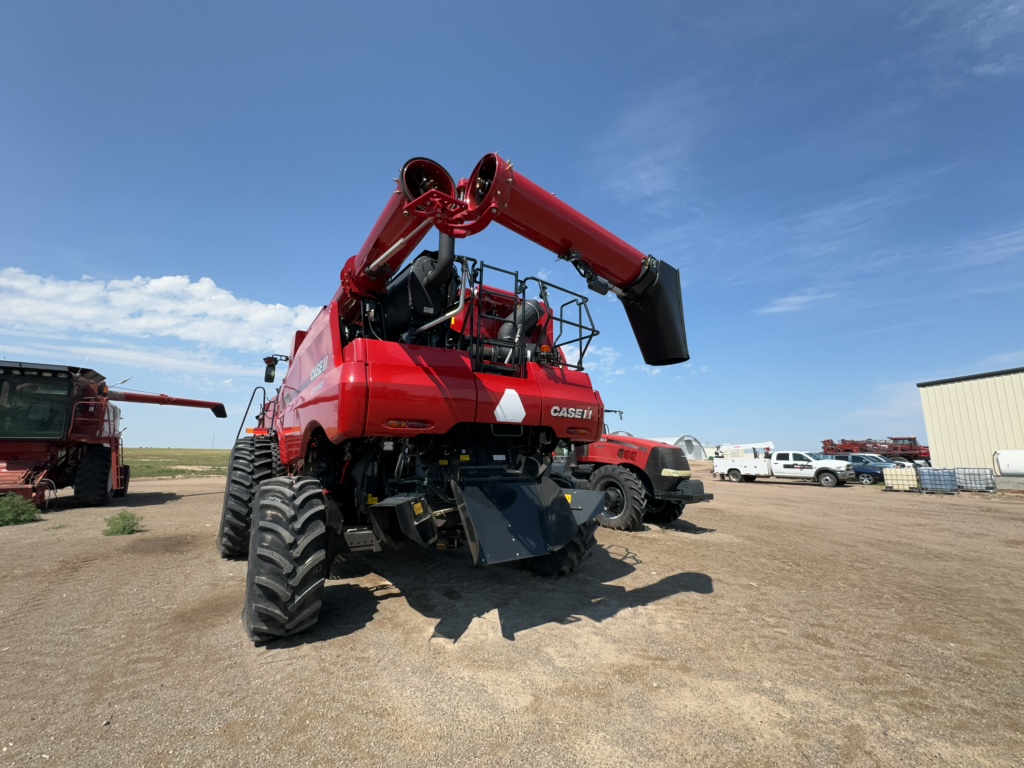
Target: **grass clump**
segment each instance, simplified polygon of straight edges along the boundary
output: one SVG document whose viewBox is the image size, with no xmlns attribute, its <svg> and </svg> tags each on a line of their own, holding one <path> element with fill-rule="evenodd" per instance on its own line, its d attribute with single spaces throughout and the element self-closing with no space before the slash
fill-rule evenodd
<svg viewBox="0 0 1024 768">
<path fill-rule="evenodd" d="M 141 528 L 142 518 L 135 514 L 127 510 L 123 510 L 116 515 L 105 519 L 107 526 L 103 533 L 108 536 L 125 535 L 129 535 L 138 532 Z"/>
<path fill-rule="evenodd" d="M 38 508 L 30 501 L 16 494 L 8 493 L 0 497 L 0 526 L 16 525 L 38 521 L 40 517 Z"/>
</svg>

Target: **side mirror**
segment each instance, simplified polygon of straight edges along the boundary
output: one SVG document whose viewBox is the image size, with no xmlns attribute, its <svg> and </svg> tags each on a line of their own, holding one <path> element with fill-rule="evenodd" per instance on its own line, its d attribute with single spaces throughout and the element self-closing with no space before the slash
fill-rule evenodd
<svg viewBox="0 0 1024 768">
<path fill-rule="evenodd" d="M 270 383 L 274 382 L 275 378 L 276 370 L 276 364 L 267 364 L 264 378 L 265 382 Z"/>
</svg>

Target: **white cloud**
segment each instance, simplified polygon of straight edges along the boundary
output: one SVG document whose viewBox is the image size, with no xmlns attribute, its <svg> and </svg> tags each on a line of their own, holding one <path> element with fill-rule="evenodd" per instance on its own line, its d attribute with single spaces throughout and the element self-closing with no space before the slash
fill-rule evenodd
<svg viewBox="0 0 1024 768">
<path fill-rule="evenodd" d="M 755 314 L 768 314 L 792 312 L 802 310 L 809 304 L 815 302 L 831 298 L 835 295 L 831 293 L 822 293 L 810 290 L 776 299 L 764 307 L 755 310 Z"/>
<path fill-rule="evenodd" d="M 689 176 L 696 145 L 703 131 L 705 95 L 698 89 L 696 78 L 690 78 L 651 95 L 623 112 L 610 123 L 604 134 L 591 148 L 591 153 L 600 160 L 599 167 L 609 170 L 610 176 L 602 183 L 621 203 L 644 201 L 650 209 L 654 200 L 654 210 L 665 213 L 685 206 L 685 181 Z"/>
<path fill-rule="evenodd" d="M 1011 261 L 1019 263 L 1024 260 L 1024 226 L 994 234 L 983 235 L 957 243 L 938 255 L 947 263 L 949 268 L 972 267 L 979 267 Z"/>
<path fill-rule="evenodd" d="M 1024 61 L 1019 53 L 1024 44 L 1024 2 L 1008 0 L 934 0 L 914 14 L 908 21 L 908 26 L 932 30 L 934 44 L 929 53 L 933 61 L 941 62 L 943 69 L 951 69 L 982 77 L 1024 77 Z"/>
<path fill-rule="evenodd" d="M 84 337 L 90 338 L 90 350 L 101 336 L 128 339 L 171 339 L 198 345 L 202 348 L 257 353 L 288 349 L 293 331 L 307 328 L 320 309 L 303 305 L 292 307 L 276 304 L 270 305 L 236 297 L 206 277 L 193 281 L 188 276 L 136 277 L 129 280 L 104 281 L 85 276 L 78 280 L 64 280 L 32 274 L 18 268 L 0 269 L 0 304 L 4 309 L 0 327 L 5 336 L 20 333 L 53 340 L 64 339 L 79 341 Z M 122 351 L 126 359 L 154 354 L 128 345 Z"/>
</svg>

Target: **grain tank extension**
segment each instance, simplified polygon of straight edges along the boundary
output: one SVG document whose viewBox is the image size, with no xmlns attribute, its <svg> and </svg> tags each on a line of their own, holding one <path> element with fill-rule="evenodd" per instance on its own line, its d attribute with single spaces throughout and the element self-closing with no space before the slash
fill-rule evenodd
<svg viewBox="0 0 1024 768">
<path fill-rule="evenodd" d="M 574 572 L 590 554 L 605 494 L 567 486 L 551 476 L 552 455 L 560 441 L 574 447 L 598 440 L 605 408 L 582 364 L 596 331 L 584 295 L 456 253 L 455 243 L 497 222 L 571 263 L 592 290 L 619 297 L 646 363 L 666 366 L 688 360 L 678 271 L 668 264 L 634 249 L 525 177 L 497 154 L 489 154 L 458 184 L 437 162 L 417 157 L 403 165 L 395 190 L 362 247 L 341 269 L 340 286 L 308 330 L 296 332 L 290 354 L 267 357 L 269 382 L 279 359 L 289 363 L 277 396 L 263 404 L 258 428 L 235 443 L 217 545 L 224 557 L 249 557 L 244 624 L 254 642 L 297 633 L 317 623 L 325 577 L 336 555 L 412 545 L 447 549 L 465 546 L 477 566 L 516 561 L 539 575 L 558 576 Z M 438 231 L 438 249 L 412 253 L 431 229 Z"/>
</svg>

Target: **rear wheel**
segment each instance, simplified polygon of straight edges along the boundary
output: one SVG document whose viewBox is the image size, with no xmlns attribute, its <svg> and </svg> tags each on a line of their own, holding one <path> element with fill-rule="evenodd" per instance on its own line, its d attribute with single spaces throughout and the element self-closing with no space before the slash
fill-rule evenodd
<svg viewBox="0 0 1024 768">
<path fill-rule="evenodd" d="M 825 471 L 821 473 L 818 478 L 818 483 L 824 487 L 835 487 L 838 483 L 837 477 L 834 473 Z"/>
<path fill-rule="evenodd" d="M 251 526 L 252 508 L 255 493 L 261 481 L 271 478 L 280 462 L 278 458 L 275 463 L 276 441 L 267 437 L 247 437 L 236 441 L 229 460 L 228 475 L 222 509 L 221 523 L 218 539 L 218 549 L 224 558 L 244 558 L 248 552 Z"/>
<path fill-rule="evenodd" d="M 742 482 L 742 476 L 741 472 L 737 469 L 730 469 L 727 474 L 730 481 L 735 482 Z"/>
<path fill-rule="evenodd" d="M 873 475 L 866 473 L 862 473 L 857 476 L 857 480 L 863 485 L 872 485 L 876 483 L 875 478 Z"/>
<path fill-rule="evenodd" d="M 641 527 L 647 505 L 647 492 L 640 478 L 628 468 L 615 465 L 598 467 L 591 476 L 589 483 L 591 489 L 606 493 L 606 501 L 604 509 L 597 517 L 597 521 L 601 526 L 621 530 L 637 530 Z"/>
<path fill-rule="evenodd" d="M 326 572 L 326 544 L 327 536 L 323 490 L 319 480 L 306 477 L 279 477 L 265 481 L 260 486 L 253 514 L 243 624 L 253 642 L 264 642 L 298 633 L 313 626 L 318 621 Z"/>
<path fill-rule="evenodd" d="M 547 577 L 562 577 L 570 575 L 580 568 L 583 562 L 591 556 L 595 543 L 596 521 L 588 521 L 578 527 L 577 533 L 571 541 L 562 548 L 549 554 L 531 558 L 521 561 L 523 567 L 540 576 Z"/>
<path fill-rule="evenodd" d="M 644 519 L 649 522 L 661 525 L 668 525 L 682 517 L 685 506 L 682 502 L 662 500 L 663 501 L 649 500 L 647 506 L 646 513 Z"/>
<path fill-rule="evenodd" d="M 112 452 L 108 446 L 98 445 L 89 445 L 83 455 L 75 476 L 74 489 L 74 499 L 77 504 L 85 506 L 101 506 L 109 503 L 112 489 Z"/>
</svg>

